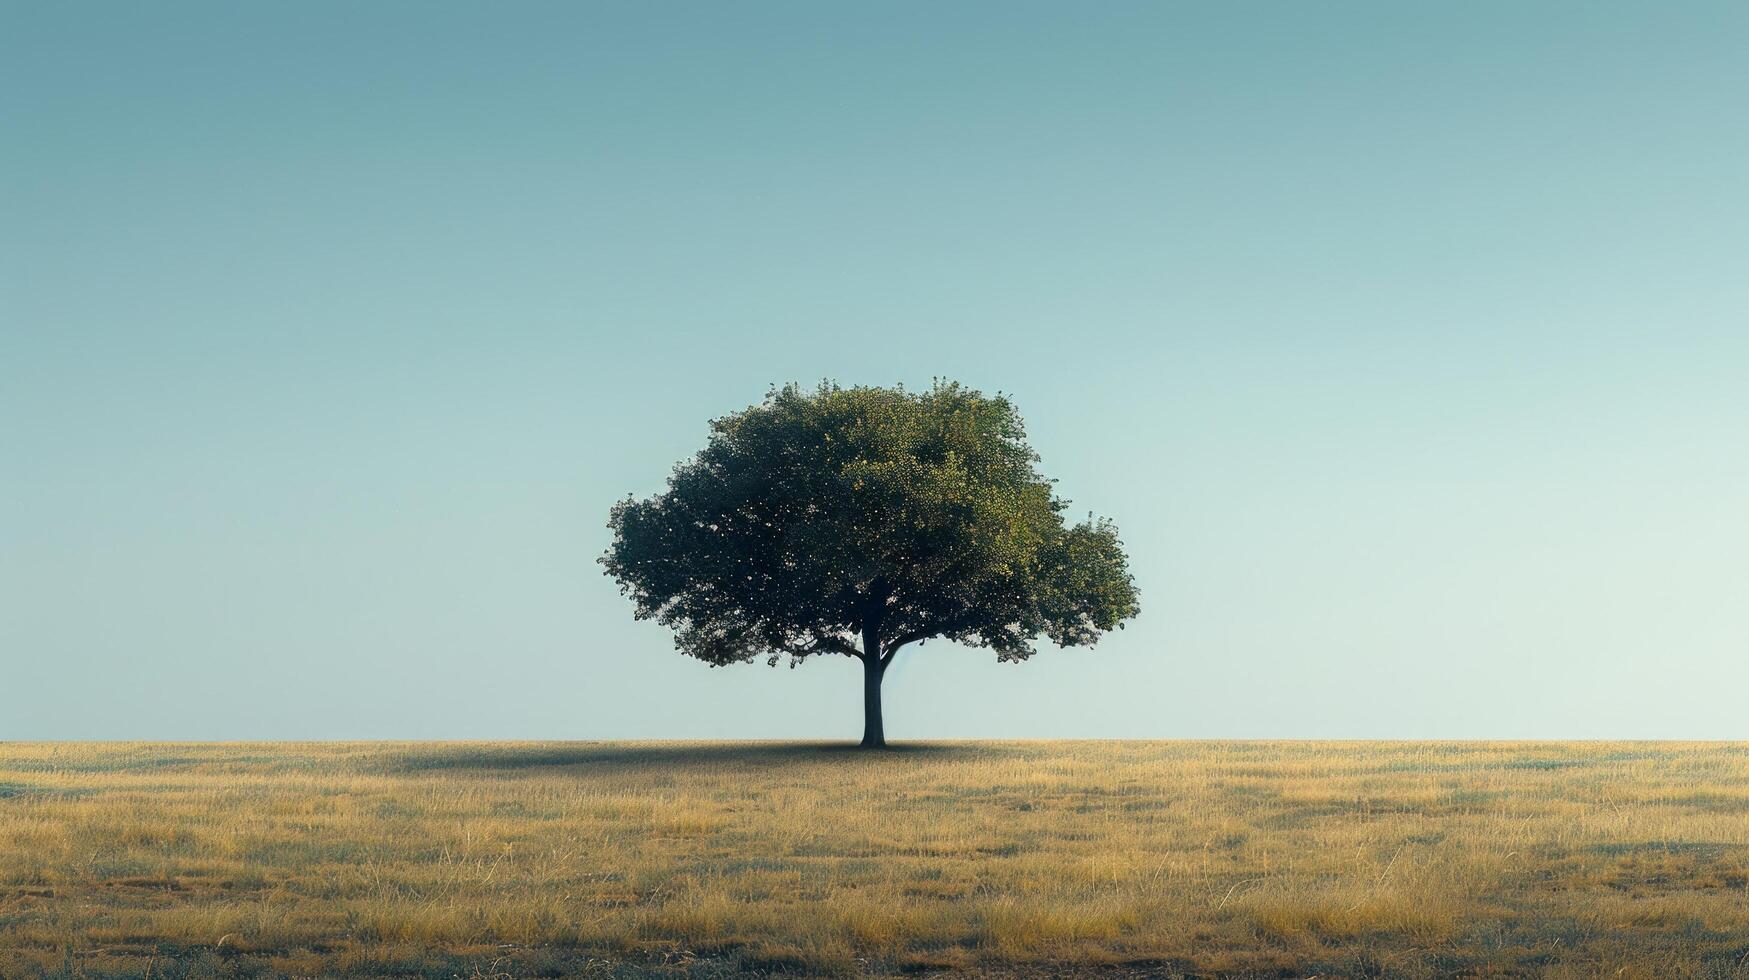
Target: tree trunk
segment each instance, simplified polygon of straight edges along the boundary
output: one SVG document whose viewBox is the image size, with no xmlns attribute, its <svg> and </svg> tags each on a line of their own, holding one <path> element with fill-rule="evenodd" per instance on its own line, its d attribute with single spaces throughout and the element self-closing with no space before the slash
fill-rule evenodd
<svg viewBox="0 0 1749 980">
<path fill-rule="evenodd" d="M 881 662 L 878 653 L 866 658 L 864 662 L 864 694 L 865 728 L 860 747 L 865 748 L 885 748 L 881 701 L 880 686 L 885 667 Z"/>
</svg>

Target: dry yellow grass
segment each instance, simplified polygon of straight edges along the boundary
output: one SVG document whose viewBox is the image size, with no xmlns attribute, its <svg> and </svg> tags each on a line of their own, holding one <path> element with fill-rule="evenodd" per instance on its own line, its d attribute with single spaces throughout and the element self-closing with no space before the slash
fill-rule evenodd
<svg viewBox="0 0 1749 980">
<path fill-rule="evenodd" d="M 0 976 L 718 976 L 763 972 L 852 975 L 937 969 L 1006 976 L 1051 970 L 1111 975 L 1749 977 L 1749 745 L 1657 743 L 1008 742 L 919 745 L 884 754 L 782 744 L 0 744 Z"/>
</svg>

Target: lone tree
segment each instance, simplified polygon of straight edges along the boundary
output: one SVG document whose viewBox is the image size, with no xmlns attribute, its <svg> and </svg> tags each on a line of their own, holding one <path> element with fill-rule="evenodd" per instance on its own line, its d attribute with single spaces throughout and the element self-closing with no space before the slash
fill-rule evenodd
<svg viewBox="0 0 1749 980">
<path fill-rule="evenodd" d="M 649 499 L 620 501 L 611 510 L 612 545 L 600 561 L 636 604 L 636 616 L 673 627 L 680 651 L 715 666 L 766 658 L 769 665 L 827 653 L 857 658 L 864 666 L 865 747 L 885 746 L 879 686 L 885 670 L 903 647 L 937 638 L 994 649 L 1000 661 L 1026 660 L 1041 632 L 1061 647 L 1088 645 L 1139 612 L 1138 598 L 1114 524 L 1092 518 L 1068 527 L 1061 516 L 1067 506 L 1034 467 L 1039 458 L 1026 443 L 1021 419 L 1008 400 L 939 381 L 928 392 L 824 383 L 810 392 L 793 384 L 770 392 L 762 404 L 712 422 L 708 446 L 673 471 L 667 491 Z"/>
</svg>

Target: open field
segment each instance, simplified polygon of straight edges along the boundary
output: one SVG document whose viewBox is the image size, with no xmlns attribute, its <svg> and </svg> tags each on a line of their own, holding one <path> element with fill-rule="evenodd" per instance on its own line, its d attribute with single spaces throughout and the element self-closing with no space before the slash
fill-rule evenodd
<svg viewBox="0 0 1749 980">
<path fill-rule="evenodd" d="M 1058 975 L 1749 977 L 1749 745 L 1652 743 L 1014 743 L 920 744 L 882 755 L 793 744 L 0 744 L 0 977 L 415 976 L 432 977 L 850 975 L 944 970 L 975 976 Z"/>
</svg>

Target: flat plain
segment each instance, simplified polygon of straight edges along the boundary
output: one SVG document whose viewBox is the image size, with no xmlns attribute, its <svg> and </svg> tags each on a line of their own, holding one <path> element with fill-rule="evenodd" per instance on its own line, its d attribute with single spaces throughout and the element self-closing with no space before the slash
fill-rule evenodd
<svg viewBox="0 0 1749 980">
<path fill-rule="evenodd" d="M 911 744 L 883 754 L 794 743 L 0 743 L 0 977 L 389 977 L 469 978 L 802 975 L 1341 977 L 1749 977 L 1749 745 L 1721 743 L 982 742 Z"/>
</svg>

